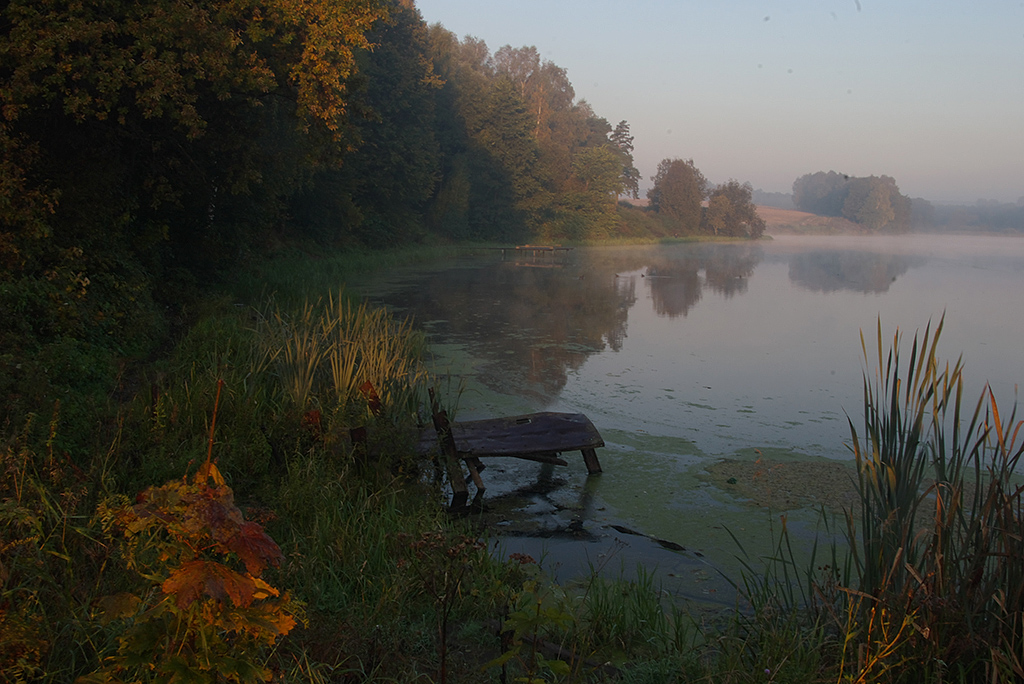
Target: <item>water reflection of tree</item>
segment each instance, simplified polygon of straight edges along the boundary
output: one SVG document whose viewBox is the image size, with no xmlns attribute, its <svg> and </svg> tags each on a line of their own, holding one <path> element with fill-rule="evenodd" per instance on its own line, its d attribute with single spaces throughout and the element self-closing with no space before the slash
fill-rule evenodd
<svg viewBox="0 0 1024 684">
<path fill-rule="evenodd" d="M 746 292 L 748 279 L 763 256 L 761 247 L 749 245 L 706 245 L 699 248 L 693 248 L 673 258 L 671 254 L 652 260 L 645 273 L 656 313 L 673 318 L 686 315 L 702 298 L 704 288 L 709 288 L 728 298 Z M 704 278 L 700 278 L 700 271 L 704 271 Z"/>
<path fill-rule="evenodd" d="M 482 381 L 498 390 L 520 392 L 549 401 L 565 386 L 569 372 L 579 368 L 589 356 L 607 348 L 619 350 L 625 337 L 628 311 L 635 301 L 635 288 L 614 279 L 611 274 L 600 274 L 574 268 L 541 268 L 494 262 L 485 267 L 460 269 L 438 273 L 410 290 L 396 294 L 394 303 L 415 314 L 418 322 L 434 321 L 429 327 L 435 340 L 457 339 L 469 344 L 474 355 L 484 360 L 479 374 Z"/>
<path fill-rule="evenodd" d="M 566 384 L 569 373 L 581 367 L 588 357 L 607 349 L 618 352 L 626 338 L 628 311 L 636 303 L 638 284 L 646 284 L 658 315 L 683 316 L 700 300 L 705 287 L 729 297 L 746 291 L 746 280 L 762 256 L 760 248 L 743 245 L 684 245 L 576 250 L 567 264 L 558 268 L 542 260 L 525 265 L 498 261 L 439 271 L 387 297 L 388 303 L 414 315 L 418 324 L 427 327 L 433 342 L 455 341 L 468 345 L 473 356 L 482 361 L 476 372 L 482 382 L 503 393 L 531 395 L 545 402 L 554 398 Z"/>
<path fill-rule="evenodd" d="M 884 293 L 897 278 L 918 262 L 910 256 L 846 250 L 848 251 L 821 251 L 796 254 L 791 257 L 789 268 L 789 279 L 800 287 L 817 292 L 832 292 L 840 290 L 850 290 L 867 293 Z"/>
<path fill-rule="evenodd" d="M 685 316 L 691 308 L 702 298 L 702 282 L 699 274 L 700 266 L 695 258 L 671 263 L 653 263 L 648 267 L 646 275 L 654 309 L 659 315 L 674 318 L 681 315 Z"/>
<path fill-rule="evenodd" d="M 722 245 L 711 251 L 704 264 L 706 286 L 728 298 L 736 294 L 744 294 L 747 290 L 749 278 L 753 273 L 754 269 L 763 257 L 763 251 L 759 246 L 743 245 L 724 249 Z"/>
</svg>

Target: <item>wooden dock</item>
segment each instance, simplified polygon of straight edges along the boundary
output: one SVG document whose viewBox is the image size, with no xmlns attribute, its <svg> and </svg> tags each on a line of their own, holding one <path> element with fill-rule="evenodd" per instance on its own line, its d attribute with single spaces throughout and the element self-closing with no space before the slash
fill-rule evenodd
<svg viewBox="0 0 1024 684">
<path fill-rule="evenodd" d="M 600 473 L 601 469 L 595 449 L 604 446 L 604 442 L 596 428 L 584 414 L 546 412 L 484 420 L 449 423 L 446 412 L 439 411 L 434 414 L 434 430 L 426 429 L 420 435 L 419 450 L 424 455 L 439 448 L 446 457 L 453 490 L 452 508 L 463 507 L 468 499 L 468 489 L 460 464 L 465 461 L 477 490 L 476 499 L 480 498 L 485 488 L 480 473 L 484 467 L 480 459 L 492 457 L 510 457 L 564 466 L 568 463 L 558 456 L 565 452 L 580 451 L 590 475 Z"/>
<path fill-rule="evenodd" d="M 535 258 L 540 255 L 565 255 L 574 248 L 558 245 L 528 245 L 509 246 L 511 247 L 485 247 L 484 249 L 501 251 L 503 261 L 508 253 L 517 254 L 530 254 Z"/>
</svg>

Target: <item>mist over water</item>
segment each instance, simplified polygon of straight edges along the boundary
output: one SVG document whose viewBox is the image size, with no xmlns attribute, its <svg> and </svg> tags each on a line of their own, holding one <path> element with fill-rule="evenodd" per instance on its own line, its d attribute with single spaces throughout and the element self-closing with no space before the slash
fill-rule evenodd
<svg viewBox="0 0 1024 684">
<path fill-rule="evenodd" d="M 887 344 L 898 326 L 907 337 L 946 316 L 939 356 L 953 361 L 963 353 L 969 397 L 976 397 L 987 380 L 1004 403 L 1013 401 L 1017 372 L 1024 373 L 1019 343 L 1024 327 L 1015 305 L 1024 289 L 1024 240 L 1011 238 L 901 237 L 811 238 L 786 236 L 758 244 L 686 244 L 650 247 L 575 249 L 566 258 L 475 256 L 402 273 L 369 289 L 370 296 L 416 319 L 435 349 L 439 371 L 459 367 L 458 374 L 493 394 L 465 396 L 461 418 L 489 417 L 495 409 L 586 412 L 598 427 L 689 439 L 706 455 L 726 455 L 744 448 L 778 447 L 830 458 L 849 458 L 847 414 L 859 421 L 864 364 L 859 333 L 863 330 L 870 354 L 874 354 L 878 320 Z"/>
<path fill-rule="evenodd" d="M 1024 319 L 1019 313 L 1024 284 L 1024 238 L 930 236 L 812 238 L 783 236 L 767 242 L 574 249 L 564 258 L 499 257 L 495 252 L 468 254 L 446 262 L 387 274 L 366 288 L 367 296 L 413 318 L 427 334 L 436 372 L 463 386 L 455 418 L 467 420 L 548 410 L 585 413 L 602 433 L 607 447 L 598 450 L 605 474 L 588 480 L 582 460 L 566 453 L 569 467 L 540 473 L 536 464 L 512 460 L 487 468 L 488 497 L 534 487 L 529 509 L 541 528 L 562 529 L 579 520 L 610 544 L 612 520 L 699 551 L 700 556 L 660 555 L 657 565 L 697 564 L 665 577 L 700 577 L 703 562 L 720 567 L 734 561 L 736 547 L 725 526 L 747 545 L 767 544 L 766 526 L 785 508 L 791 529 L 812 534 L 817 513 L 810 508 L 827 485 L 811 474 L 852 460 L 848 418 L 861 423 L 863 371 L 874 372 L 879 319 L 886 351 L 898 326 L 909 345 L 914 333 L 946 316 L 938 356 L 951 362 L 964 355 L 967 403 L 972 407 L 987 381 L 1006 410 L 1014 402 L 1016 385 L 1024 376 Z M 764 462 L 806 464 L 784 495 L 767 503 L 724 484 L 730 466 Z M 679 591 L 691 594 L 712 585 L 691 583 Z M 863 329 L 870 366 L 865 366 L 860 336 Z M 840 469 L 837 486 L 849 486 L 849 475 Z M 565 563 L 578 562 L 579 549 L 565 555 Z M 654 552 L 646 548 L 638 553 L 648 562 Z"/>
</svg>

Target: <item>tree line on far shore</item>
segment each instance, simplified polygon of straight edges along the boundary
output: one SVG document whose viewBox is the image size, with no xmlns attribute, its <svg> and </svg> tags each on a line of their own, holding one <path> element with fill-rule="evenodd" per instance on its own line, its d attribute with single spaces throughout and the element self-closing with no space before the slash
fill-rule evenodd
<svg viewBox="0 0 1024 684">
<path fill-rule="evenodd" d="M 894 178 L 887 176 L 854 177 L 833 171 L 807 174 L 797 179 L 793 185 L 793 201 L 797 209 L 824 216 L 842 217 L 874 231 L 885 230 L 896 232 L 908 231 L 911 226 L 911 199 L 900 192 Z"/>
<path fill-rule="evenodd" d="M 842 217 L 873 231 L 895 232 L 920 231 L 932 232 L 955 231 L 978 232 L 1024 232 L 1024 196 L 1015 204 L 983 200 L 970 204 L 934 204 L 923 198 L 911 198 L 901 193 L 894 178 L 887 176 L 855 177 L 833 171 L 819 172 L 802 175 L 794 182 L 792 195 L 755 191 L 754 198 L 756 203 L 788 209 L 792 208 L 824 216 Z"/>
</svg>

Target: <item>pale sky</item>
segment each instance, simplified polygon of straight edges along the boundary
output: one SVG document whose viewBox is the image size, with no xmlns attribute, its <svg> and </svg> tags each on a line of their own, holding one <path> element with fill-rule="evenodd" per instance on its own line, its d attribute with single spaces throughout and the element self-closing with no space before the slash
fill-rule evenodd
<svg viewBox="0 0 1024 684">
<path fill-rule="evenodd" d="M 492 53 L 503 45 L 536 46 L 542 57 L 565 69 L 577 95 L 613 125 L 627 119 L 635 139 L 634 160 L 648 187 L 661 158 L 691 159 L 713 183 L 735 178 L 767 191 L 790 192 L 794 179 L 806 173 L 833 170 L 857 176 L 891 175 L 905 195 L 937 201 L 972 202 L 980 198 L 1017 202 L 1024 194 L 1024 0 L 717 0 L 415 0 L 427 23 L 439 22 L 461 38 L 468 34 L 484 40 Z"/>
</svg>

